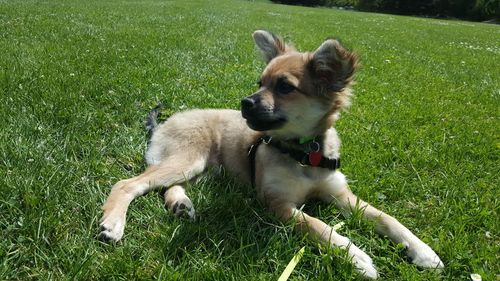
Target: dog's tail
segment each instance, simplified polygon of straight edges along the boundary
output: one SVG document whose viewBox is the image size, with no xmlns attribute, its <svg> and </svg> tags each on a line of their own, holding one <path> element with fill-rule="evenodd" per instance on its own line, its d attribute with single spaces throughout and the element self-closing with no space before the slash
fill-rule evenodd
<svg viewBox="0 0 500 281">
<path fill-rule="evenodd" d="M 148 138 L 150 138 L 158 124 L 158 119 L 161 113 L 161 108 L 162 110 L 163 106 L 161 103 L 154 108 L 150 111 L 146 119 L 145 124 L 145 128 L 147 132 L 148 136 Z"/>
</svg>

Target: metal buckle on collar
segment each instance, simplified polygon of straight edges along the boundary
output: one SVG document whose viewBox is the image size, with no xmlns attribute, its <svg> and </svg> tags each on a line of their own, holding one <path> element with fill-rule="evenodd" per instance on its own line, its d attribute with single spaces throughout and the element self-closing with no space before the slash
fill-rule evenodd
<svg viewBox="0 0 500 281">
<path fill-rule="evenodd" d="M 252 144 L 248 149 L 247 157 L 248 155 L 249 157 L 252 152 L 255 146 L 255 144 Z"/>
<path fill-rule="evenodd" d="M 320 143 L 314 140 L 312 141 L 311 141 L 302 145 L 301 146 L 301 147 L 306 154 L 310 153 L 311 152 L 318 152 L 321 148 L 321 147 Z"/>
<path fill-rule="evenodd" d="M 266 136 L 262 137 L 262 140 L 264 144 L 269 144 L 271 142 L 272 138 L 271 136 Z"/>
<path fill-rule="evenodd" d="M 315 152 L 321 151 L 320 150 L 320 144 L 316 141 L 314 141 L 309 144 L 310 151 Z"/>
</svg>

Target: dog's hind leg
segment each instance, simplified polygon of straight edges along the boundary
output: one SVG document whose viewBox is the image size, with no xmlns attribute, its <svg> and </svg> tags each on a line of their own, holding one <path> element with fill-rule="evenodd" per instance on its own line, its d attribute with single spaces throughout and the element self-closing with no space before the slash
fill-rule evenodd
<svg viewBox="0 0 500 281">
<path fill-rule="evenodd" d="M 101 232 L 97 238 L 107 241 L 117 241 L 122 238 L 126 219 L 126 213 L 129 205 L 135 198 L 144 194 L 156 188 L 163 186 L 167 187 L 184 182 L 199 174 L 204 170 L 207 163 L 207 157 L 200 156 L 196 158 L 191 155 L 172 155 L 157 165 L 149 166 L 144 173 L 130 179 L 120 181 L 114 185 L 108 198 L 102 208 L 104 212 L 103 216 L 100 221 Z"/>
<path fill-rule="evenodd" d="M 185 190 L 182 186 L 176 185 L 167 189 L 165 193 L 164 192 L 165 207 L 173 212 L 175 216 L 180 218 L 184 217 L 190 220 L 195 220 L 195 211 L 194 207 L 190 198 L 186 195 Z"/>
</svg>

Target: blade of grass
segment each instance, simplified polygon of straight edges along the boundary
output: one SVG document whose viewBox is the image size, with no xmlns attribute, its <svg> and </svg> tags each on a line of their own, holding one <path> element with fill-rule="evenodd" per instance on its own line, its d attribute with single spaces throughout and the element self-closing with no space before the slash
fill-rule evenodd
<svg viewBox="0 0 500 281">
<path fill-rule="evenodd" d="M 305 249 L 305 247 L 302 247 L 294 256 L 290 261 L 285 269 L 279 278 L 278 281 L 284 281 L 288 280 L 289 277 L 296 266 L 302 257 L 304 253 Z"/>
</svg>

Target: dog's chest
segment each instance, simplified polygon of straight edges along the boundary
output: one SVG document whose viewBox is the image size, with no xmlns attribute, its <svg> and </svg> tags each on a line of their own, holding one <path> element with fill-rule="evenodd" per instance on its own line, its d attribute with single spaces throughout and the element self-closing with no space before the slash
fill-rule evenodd
<svg viewBox="0 0 500 281">
<path fill-rule="evenodd" d="M 277 200 L 293 202 L 299 204 L 303 202 L 316 193 L 319 188 L 332 178 L 333 171 L 326 169 L 300 165 L 286 154 L 282 154 L 264 146 L 262 149 L 259 149 L 258 156 L 260 168 L 260 187 L 258 187 L 258 191 L 262 197 L 266 198 L 270 197 Z"/>
</svg>

